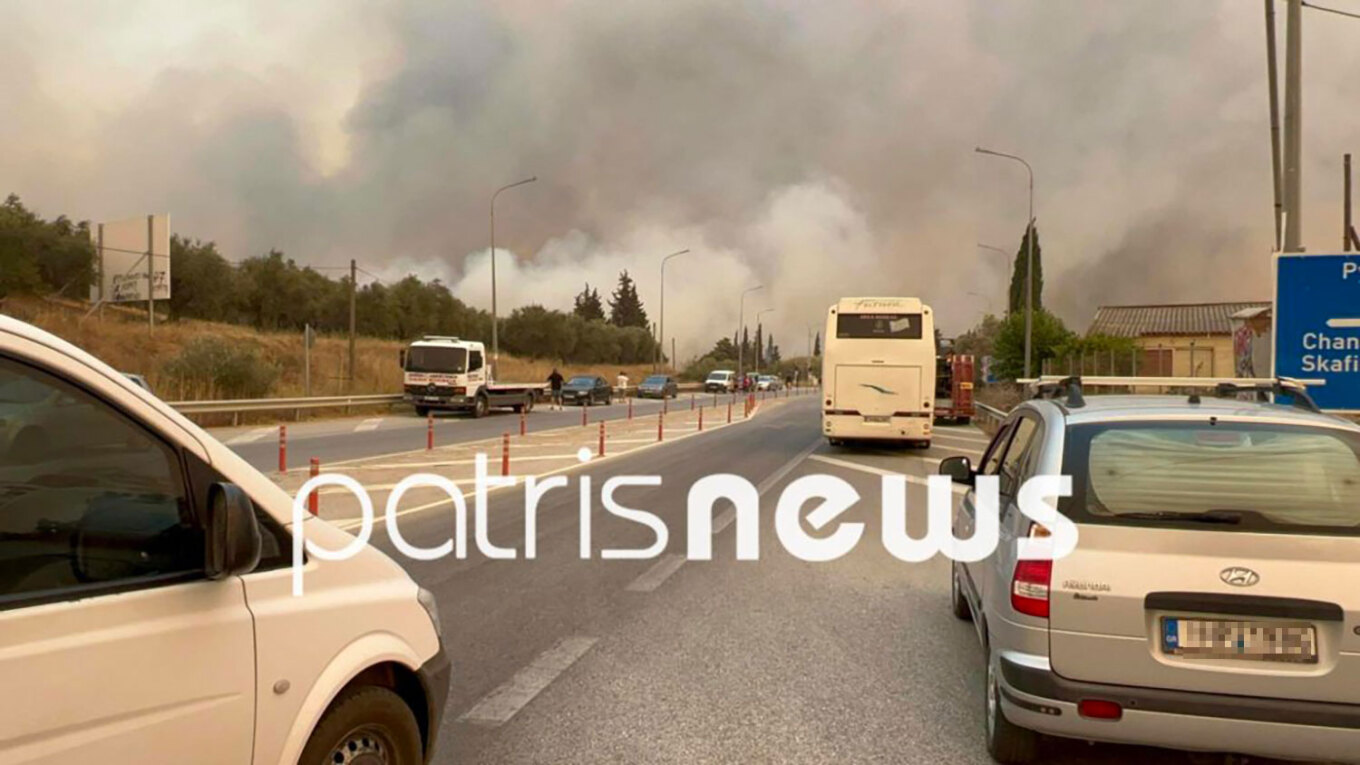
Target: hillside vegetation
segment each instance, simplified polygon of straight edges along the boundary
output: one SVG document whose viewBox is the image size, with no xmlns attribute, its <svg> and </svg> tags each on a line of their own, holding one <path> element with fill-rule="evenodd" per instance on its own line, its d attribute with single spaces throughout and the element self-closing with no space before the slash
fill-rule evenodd
<svg viewBox="0 0 1360 765">
<path fill-rule="evenodd" d="M 162 399 L 175 400 L 303 396 L 304 367 L 302 337 L 300 332 L 262 331 L 240 325 L 185 319 L 157 324 L 153 331 L 148 328 L 145 312 L 108 306 L 84 319 L 88 306 L 80 302 L 11 296 L 0 304 L 0 312 L 36 325 L 84 349 L 119 370 L 144 375 Z M 397 361 L 403 342 L 361 336 L 356 341 L 357 371 L 354 389 L 355 394 L 394 393 L 401 391 L 402 373 Z M 599 373 L 611 381 L 622 369 L 636 382 L 650 372 L 650 364 L 558 364 L 544 360 L 527 360 L 502 354 L 498 378 L 513 382 L 543 382 L 555 365 L 565 375 Z M 345 335 L 319 334 L 311 353 L 312 395 L 338 395 L 346 392 L 345 375 L 349 344 Z"/>
</svg>

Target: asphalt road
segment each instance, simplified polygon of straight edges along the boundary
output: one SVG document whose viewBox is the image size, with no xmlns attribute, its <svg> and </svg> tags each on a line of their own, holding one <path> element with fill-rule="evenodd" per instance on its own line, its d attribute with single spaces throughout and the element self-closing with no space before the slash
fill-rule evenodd
<svg viewBox="0 0 1360 765">
<path fill-rule="evenodd" d="M 395 412 L 333 419 L 286 423 L 288 462 L 291 467 L 306 466 L 311 457 L 319 458 L 323 464 L 426 448 L 427 422 L 407 407 L 398 407 Z M 496 438 L 507 432 L 518 433 L 519 415 L 507 410 L 495 410 L 479 420 L 460 413 L 435 413 L 435 444 L 446 444 Z M 261 471 L 275 471 L 278 464 L 278 425 L 210 429 L 211 433 Z M 532 431 L 566 427 L 581 423 L 581 406 L 568 406 L 558 411 L 540 403 L 527 417 L 527 428 Z M 587 407 L 589 422 L 626 418 L 629 414 L 626 402 L 608 405 Z M 633 416 L 656 415 L 663 403 L 655 399 L 638 399 L 633 402 Z M 689 393 L 667 403 L 671 410 L 691 407 Z M 713 405 L 714 397 L 696 394 L 696 404 Z M 731 397 L 719 396 L 717 400 L 723 414 Z"/>
<path fill-rule="evenodd" d="M 547 494 L 540 506 L 536 560 L 492 560 L 475 555 L 467 560 L 402 563 L 438 600 L 454 675 L 435 763 L 681 763 L 828 762 L 989 763 L 983 744 L 983 658 L 972 628 L 949 614 L 947 560 L 908 565 L 891 557 L 880 544 L 878 469 L 926 475 L 940 457 L 982 448 L 975 429 L 943 430 L 930 451 L 830 449 L 819 436 L 816 400 L 809 397 L 772 408 L 747 423 L 579 469 L 567 489 Z M 865 533 L 852 553 L 834 562 L 805 563 L 783 550 L 771 523 L 778 494 L 790 480 L 812 473 L 829 473 L 851 482 L 863 499 L 840 519 L 865 523 Z M 687 492 L 694 481 L 714 473 L 736 473 L 761 489 L 759 561 L 735 561 L 735 522 L 714 533 L 713 561 L 685 561 Z M 598 488 L 610 476 L 652 473 L 659 465 L 663 484 L 619 490 L 618 501 L 656 513 L 671 530 L 665 556 L 656 560 L 602 560 L 602 548 L 648 546 L 654 538 L 651 530 L 603 511 Z M 1050 763 L 1221 763 L 1221 758 L 1129 747 L 1051 741 L 1044 754 Z M 491 539 L 523 549 L 523 494 L 515 489 L 491 495 Z M 403 519 L 403 534 L 415 544 L 433 545 L 447 539 L 452 515 L 437 509 Z M 579 557 L 578 489 L 580 476 L 591 476 L 595 495 L 590 560 Z M 911 484 L 907 501 L 924 508 L 924 487 Z M 380 530 L 374 542 L 396 557 Z M 718 508 L 719 528 L 731 509 Z"/>
</svg>

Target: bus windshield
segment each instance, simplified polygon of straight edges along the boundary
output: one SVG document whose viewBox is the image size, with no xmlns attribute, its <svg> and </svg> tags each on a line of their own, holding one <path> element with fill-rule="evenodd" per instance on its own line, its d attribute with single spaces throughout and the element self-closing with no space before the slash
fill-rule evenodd
<svg viewBox="0 0 1360 765">
<path fill-rule="evenodd" d="M 922 316 L 918 313 L 894 313 L 852 314 L 842 313 L 837 316 L 836 335 L 837 339 L 922 339 Z"/>
</svg>

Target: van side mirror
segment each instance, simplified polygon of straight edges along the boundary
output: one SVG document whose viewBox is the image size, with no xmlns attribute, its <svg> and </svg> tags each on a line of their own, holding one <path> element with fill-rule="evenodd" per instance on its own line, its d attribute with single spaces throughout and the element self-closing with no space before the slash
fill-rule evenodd
<svg viewBox="0 0 1360 765">
<path fill-rule="evenodd" d="M 968 457 L 964 456 L 954 456 L 943 459 L 939 466 L 938 474 L 949 476 L 953 482 L 970 486 L 974 485 L 976 475 Z"/>
<path fill-rule="evenodd" d="M 406 349 L 399 349 L 399 363 L 400 367 L 404 369 L 406 364 Z"/>
<path fill-rule="evenodd" d="M 206 573 L 209 579 L 216 580 L 248 573 L 258 565 L 262 551 L 262 540 L 252 501 L 238 486 L 228 483 L 217 483 L 210 488 L 206 546 Z"/>
</svg>

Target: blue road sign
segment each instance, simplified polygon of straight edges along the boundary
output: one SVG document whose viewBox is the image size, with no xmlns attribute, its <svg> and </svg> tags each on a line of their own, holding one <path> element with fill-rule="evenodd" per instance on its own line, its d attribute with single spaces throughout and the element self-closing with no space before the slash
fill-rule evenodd
<svg viewBox="0 0 1360 765">
<path fill-rule="evenodd" d="M 1325 386 L 1310 388 L 1310 394 L 1323 409 L 1360 411 L 1360 254 L 1278 254 L 1275 259 L 1274 364 L 1275 375 L 1326 380 Z"/>
</svg>

